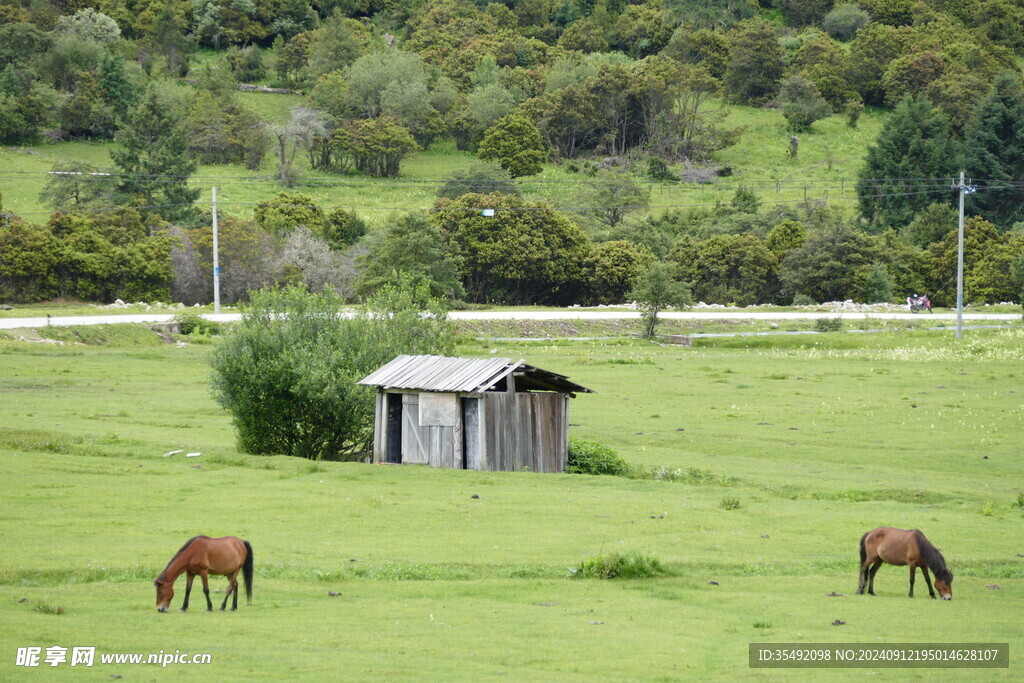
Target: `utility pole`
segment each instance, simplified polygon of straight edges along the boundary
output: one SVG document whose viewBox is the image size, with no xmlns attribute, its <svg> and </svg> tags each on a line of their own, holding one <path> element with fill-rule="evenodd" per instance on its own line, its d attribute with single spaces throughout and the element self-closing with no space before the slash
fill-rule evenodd
<svg viewBox="0 0 1024 683">
<path fill-rule="evenodd" d="M 218 254 L 218 225 L 217 202 L 217 193 L 215 185 L 212 189 L 212 222 L 213 244 L 214 308 L 214 314 L 220 314 L 220 291 L 219 280 L 220 274 Z"/>
<path fill-rule="evenodd" d="M 961 171 L 961 180 L 956 187 L 959 191 L 960 200 L 959 213 L 956 223 L 956 339 L 962 338 L 964 334 L 964 171 Z"/>
<path fill-rule="evenodd" d="M 973 194 L 976 190 L 976 186 L 969 186 L 965 184 L 965 173 L 961 170 L 958 184 L 954 184 L 953 189 L 957 190 L 959 194 L 958 233 L 957 283 L 957 314 L 956 339 L 962 338 L 963 279 L 964 263 L 964 198 L 966 194 Z"/>
</svg>

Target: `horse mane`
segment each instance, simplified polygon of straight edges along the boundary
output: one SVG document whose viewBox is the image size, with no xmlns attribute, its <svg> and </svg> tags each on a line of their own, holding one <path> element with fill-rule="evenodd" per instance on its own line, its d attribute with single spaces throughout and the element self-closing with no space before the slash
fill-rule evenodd
<svg viewBox="0 0 1024 683">
<path fill-rule="evenodd" d="M 940 552 L 924 535 L 920 530 L 915 530 L 914 534 L 918 549 L 921 555 L 928 567 L 938 579 L 947 583 L 951 582 L 953 578 L 952 574 L 946 565 L 943 557 Z"/>
<path fill-rule="evenodd" d="M 196 540 L 203 536 L 196 536 L 191 538 L 180 548 L 157 578 L 155 582 L 161 582 L 165 580 L 167 571 L 177 558 Z"/>
</svg>

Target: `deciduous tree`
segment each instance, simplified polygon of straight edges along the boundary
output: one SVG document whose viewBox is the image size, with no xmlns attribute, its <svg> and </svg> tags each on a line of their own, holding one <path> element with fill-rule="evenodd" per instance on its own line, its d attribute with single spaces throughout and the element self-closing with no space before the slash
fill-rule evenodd
<svg viewBox="0 0 1024 683">
<path fill-rule="evenodd" d="M 299 175 L 292 163 L 296 154 L 300 149 L 308 149 L 320 138 L 325 137 L 328 131 L 326 116 L 322 111 L 301 106 L 296 106 L 291 109 L 291 119 L 286 123 L 266 123 L 266 128 L 275 139 L 278 162 L 277 179 L 289 184 Z"/>
<path fill-rule="evenodd" d="M 356 272 L 350 260 L 344 253 L 332 250 L 328 243 L 314 235 L 310 229 L 303 225 L 290 232 L 282 248 L 283 281 L 292 284 L 304 284 L 311 292 L 320 293 L 327 287 L 331 287 L 343 298 L 351 298 Z"/>
<path fill-rule="evenodd" d="M 456 245 L 463 259 L 462 279 L 470 301 L 524 304 L 567 304 L 576 301 L 581 280 L 583 264 L 590 247 L 587 237 L 576 224 L 544 204 L 529 204 L 516 197 L 494 194 L 466 194 L 452 200 L 439 199 L 434 208 L 433 219 L 447 239 Z M 493 215 L 483 215 L 481 209 L 493 209 Z"/>
<path fill-rule="evenodd" d="M 639 182 L 628 173 L 605 172 L 598 175 L 577 194 L 579 204 L 587 209 L 588 214 L 607 227 L 614 228 L 626 218 L 630 213 L 645 210 L 650 203 L 650 187 Z"/>
<path fill-rule="evenodd" d="M 762 20 L 748 20 L 740 24 L 729 33 L 730 49 L 729 63 L 724 80 L 726 97 L 731 101 L 739 104 L 762 105 L 776 96 L 784 68 L 782 51 L 775 26 Z"/>
<path fill-rule="evenodd" d="M 297 192 L 279 192 L 267 202 L 258 204 L 253 213 L 254 220 L 261 229 L 274 235 L 285 236 L 300 226 L 308 228 L 314 235 L 322 235 L 325 223 L 324 212 L 310 195 Z"/>
<path fill-rule="evenodd" d="M 484 161 L 493 160 L 514 178 L 540 173 L 546 158 L 546 148 L 540 133 L 535 125 L 524 117 L 512 114 L 501 119 L 485 133 L 478 149 L 478 157 Z"/>
<path fill-rule="evenodd" d="M 694 298 L 702 301 L 718 303 L 733 303 L 744 306 L 771 301 L 778 287 L 776 278 L 777 258 L 760 240 L 750 234 L 714 236 L 700 244 L 693 264 L 694 276 L 692 284 Z"/>
<path fill-rule="evenodd" d="M 667 15 L 674 24 L 689 24 L 699 28 L 712 29 L 728 29 L 737 23 L 754 15 L 756 6 L 747 0 L 662 0 Z"/>
<path fill-rule="evenodd" d="M 436 197 L 452 199 L 462 195 L 471 193 L 480 194 L 490 194 L 495 193 L 518 196 L 521 194 L 515 181 L 509 172 L 492 162 L 483 162 L 474 164 L 465 169 L 456 170 L 446 177 L 444 182 Z"/>
<path fill-rule="evenodd" d="M 373 233 L 365 242 L 366 252 L 358 261 L 361 271 L 355 285 L 356 295 L 363 296 L 371 295 L 386 286 L 398 286 L 407 281 L 412 281 L 425 288 L 432 297 L 446 300 L 461 299 L 466 295 L 458 273 L 463 261 L 436 225 L 422 213 L 405 213 L 389 219 L 384 230 Z"/>
<path fill-rule="evenodd" d="M 689 285 L 673 278 L 671 266 L 664 262 L 654 262 L 639 275 L 635 286 L 628 296 L 639 304 L 644 327 L 644 336 L 648 339 L 652 338 L 658 321 L 658 316 L 666 307 L 689 307 L 693 302 Z"/>
<path fill-rule="evenodd" d="M 848 67 L 848 76 L 850 84 L 861 96 L 866 104 L 879 106 L 884 104 L 886 92 L 883 83 L 886 67 L 902 53 L 909 39 L 906 32 L 884 24 L 871 22 L 858 31 L 850 47 Z"/>
<path fill-rule="evenodd" d="M 441 306 L 412 286 L 383 289 L 351 320 L 343 309 L 343 299 L 330 289 L 317 296 L 298 286 L 254 292 L 251 304 L 244 309 L 242 321 L 215 350 L 211 362 L 214 371 L 213 388 L 218 402 L 231 412 L 241 450 L 256 454 L 285 454 L 317 460 L 363 460 L 369 455 L 372 444 L 374 404 L 373 389 L 357 384 L 360 379 L 401 353 L 451 354 L 455 338 Z M 422 314 L 419 302 L 428 301 L 427 315 Z"/>
<path fill-rule="evenodd" d="M 782 260 L 779 273 L 783 293 L 790 297 L 801 293 L 817 301 L 842 300 L 853 297 L 854 293 L 862 291 L 867 272 L 866 268 L 878 260 L 880 253 L 872 237 L 848 226 L 842 224 L 810 234 L 802 246 L 794 249 Z"/>
<path fill-rule="evenodd" d="M 13 303 L 33 302 L 55 297 L 58 291 L 56 268 L 59 257 L 57 248 L 51 232 L 47 228 L 28 223 L 17 217 L 0 226 L 0 300 Z"/>
<path fill-rule="evenodd" d="M 965 219 L 963 256 L 964 261 L 963 298 L 965 303 L 981 304 L 1012 300 L 1020 294 L 1011 269 L 1024 251 L 1024 238 L 1020 234 L 1010 233 L 1000 235 L 993 224 L 978 216 L 972 216 Z M 958 231 L 952 230 L 942 240 L 931 245 L 929 249 L 932 259 L 930 284 L 933 302 L 939 305 L 954 306 L 956 299 L 956 281 L 958 250 Z"/>
<path fill-rule="evenodd" d="M 788 123 L 791 130 L 799 132 L 809 130 L 815 121 L 827 117 L 832 113 L 832 109 L 822 96 L 813 82 L 801 75 L 793 75 L 782 81 L 779 97 L 782 112 Z"/>
<path fill-rule="evenodd" d="M 625 302 L 628 294 L 632 291 L 640 275 L 656 259 L 648 247 L 623 240 L 613 240 L 596 245 L 587 256 L 584 268 L 585 289 L 582 295 L 582 302 L 588 305 L 617 304 Z"/>
<path fill-rule="evenodd" d="M 393 117 L 382 116 L 378 118 L 345 122 L 334 134 L 334 140 L 336 145 L 351 154 L 356 168 L 367 175 L 374 177 L 398 177 L 402 160 L 420 148 L 409 130 L 399 124 Z"/>
<path fill-rule="evenodd" d="M 851 40 L 856 34 L 870 19 L 868 12 L 852 3 L 837 4 L 823 17 L 822 26 L 829 35 L 838 40 L 847 41 Z"/>
</svg>

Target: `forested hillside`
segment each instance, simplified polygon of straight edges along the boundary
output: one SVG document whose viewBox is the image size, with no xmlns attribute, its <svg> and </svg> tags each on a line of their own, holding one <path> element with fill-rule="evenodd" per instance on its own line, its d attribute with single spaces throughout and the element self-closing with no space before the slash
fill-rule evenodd
<svg viewBox="0 0 1024 683">
<path fill-rule="evenodd" d="M 207 303 L 212 300 L 212 186 L 224 190 L 217 214 L 223 302 L 241 301 L 252 288 L 302 282 L 315 291 L 329 285 L 355 301 L 389 283 L 421 280 L 435 296 L 476 303 L 605 304 L 625 301 L 641 275 L 660 262 L 701 301 L 738 304 L 901 299 L 913 291 L 930 293 L 939 306 L 955 297 L 957 176 L 967 171 L 965 300 L 971 304 L 1024 299 L 1024 0 L 647 0 L 313 0 L 0 0 L 0 302 L 133 299 Z"/>
</svg>

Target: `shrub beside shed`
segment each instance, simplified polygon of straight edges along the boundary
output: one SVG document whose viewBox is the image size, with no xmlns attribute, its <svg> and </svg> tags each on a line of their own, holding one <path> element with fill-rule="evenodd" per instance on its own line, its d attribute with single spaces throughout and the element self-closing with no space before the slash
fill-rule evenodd
<svg viewBox="0 0 1024 683">
<path fill-rule="evenodd" d="M 493 471 L 513 471 L 564 472 L 568 451 L 569 399 L 580 393 L 593 393 L 589 389 L 569 381 L 568 377 L 506 358 L 479 359 L 402 354 L 359 382 L 377 388 L 373 456 L 377 463 L 425 464 L 436 467 Z"/>
</svg>

